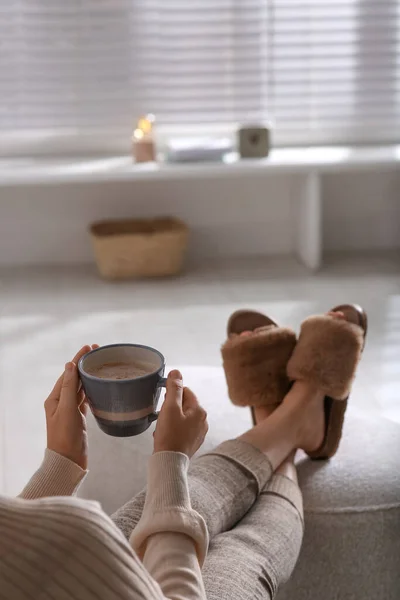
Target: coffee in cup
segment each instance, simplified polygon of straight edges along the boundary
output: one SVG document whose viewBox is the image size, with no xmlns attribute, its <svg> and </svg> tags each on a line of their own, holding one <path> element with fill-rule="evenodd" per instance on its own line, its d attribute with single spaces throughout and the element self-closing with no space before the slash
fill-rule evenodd
<svg viewBox="0 0 400 600">
<path fill-rule="evenodd" d="M 144 363 L 126 362 L 108 362 L 92 368 L 88 373 L 99 378 L 104 379 L 120 380 L 129 379 L 134 379 L 145 375 L 152 372 L 152 365 L 145 365 Z"/>
<path fill-rule="evenodd" d="M 151 347 L 135 344 L 116 344 L 101 347 L 90 352 L 80 359 L 78 368 L 82 384 L 92 412 L 100 428 L 106 433 L 113 436 L 124 437 L 137 435 L 145 431 L 158 416 L 156 411 L 162 387 L 165 386 L 164 374 L 165 370 L 165 359 L 159 351 Z"/>
</svg>

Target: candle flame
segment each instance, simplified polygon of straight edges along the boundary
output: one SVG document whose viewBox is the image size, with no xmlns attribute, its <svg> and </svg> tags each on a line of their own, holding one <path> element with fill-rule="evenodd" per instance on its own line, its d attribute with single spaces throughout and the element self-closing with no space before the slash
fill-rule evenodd
<svg viewBox="0 0 400 600">
<path fill-rule="evenodd" d="M 150 134 L 152 131 L 155 120 L 155 118 L 153 114 L 148 114 L 148 115 L 140 117 L 137 124 L 137 129 L 139 129 L 145 134 Z"/>
<path fill-rule="evenodd" d="M 139 129 L 135 129 L 133 135 L 134 139 L 139 140 L 143 139 L 144 135 L 144 134 L 143 130 L 138 128 Z"/>
</svg>

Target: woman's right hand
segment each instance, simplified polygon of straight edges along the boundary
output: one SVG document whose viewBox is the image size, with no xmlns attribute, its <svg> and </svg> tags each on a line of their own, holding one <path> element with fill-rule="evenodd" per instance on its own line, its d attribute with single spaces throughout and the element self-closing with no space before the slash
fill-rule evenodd
<svg viewBox="0 0 400 600">
<path fill-rule="evenodd" d="M 154 453 L 164 451 L 172 451 L 185 453 L 190 459 L 203 443 L 208 430 L 207 413 L 200 405 L 194 393 L 188 388 L 184 387 L 181 373 L 175 369 L 168 374 L 165 399 L 159 415 L 154 435 Z"/>
</svg>

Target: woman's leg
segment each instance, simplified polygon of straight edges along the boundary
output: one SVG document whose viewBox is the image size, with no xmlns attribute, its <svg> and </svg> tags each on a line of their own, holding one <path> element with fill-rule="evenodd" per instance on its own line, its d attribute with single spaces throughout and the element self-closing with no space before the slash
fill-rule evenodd
<svg viewBox="0 0 400 600">
<path fill-rule="evenodd" d="M 212 540 L 207 557 L 202 570 L 208 600 L 265 600 L 273 598 L 278 588 L 290 578 L 298 558 L 303 536 L 303 518 L 301 493 L 298 487 L 295 467 L 292 461 L 288 459 L 277 471 L 261 493 L 257 501 L 240 522 L 230 531 L 218 535 Z"/>
<path fill-rule="evenodd" d="M 265 600 L 273 598 L 277 589 L 289 579 L 296 564 L 303 537 L 303 521 L 302 498 L 297 482 L 297 475 L 293 460 L 294 452 L 291 458 L 285 461 L 276 471 L 259 495 L 257 500 L 235 527 L 229 531 L 215 535 L 218 526 L 222 530 L 228 516 L 236 518 L 240 511 L 237 506 L 243 507 L 254 496 L 253 485 L 248 486 L 249 479 L 244 480 L 244 485 L 233 503 L 224 503 L 225 486 L 231 477 L 242 479 L 242 472 L 234 472 L 235 465 L 226 461 L 220 464 L 228 468 L 219 474 L 225 478 L 224 486 L 218 489 L 218 502 L 214 504 L 214 512 L 210 511 L 208 521 L 214 524 L 214 535 L 202 571 L 208 600 Z M 194 479 L 190 476 L 191 490 L 195 491 L 194 505 L 199 509 L 204 507 L 203 494 L 210 496 L 209 484 L 210 474 L 207 468 L 219 465 L 219 461 L 204 464 L 201 456 L 193 465 Z M 128 538 L 140 518 L 146 492 L 142 492 L 112 517 L 114 521 Z M 209 459 L 218 459 L 218 455 L 210 455 Z M 210 498 L 215 502 L 215 492 Z M 228 491 L 232 493 L 229 484 Z"/>
<path fill-rule="evenodd" d="M 303 382 L 296 382 L 293 386 L 280 407 L 269 417 L 235 440 L 225 442 L 213 451 L 194 460 L 189 471 L 189 483 L 192 505 L 203 517 L 206 521 L 211 539 L 222 532 L 230 530 L 251 508 L 270 479 L 273 473 L 294 449 L 298 447 L 305 449 L 317 448 L 322 441 L 324 430 L 323 395 Z M 140 518 L 145 498 L 145 490 L 117 511 L 111 518 L 128 539 Z"/>
<path fill-rule="evenodd" d="M 266 456 L 260 451 L 244 441 L 238 440 L 232 440 L 223 443 L 212 452 L 196 458 L 191 464 L 188 477 L 192 507 L 200 513 L 206 521 L 210 537 L 229 529 L 235 525 L 251 507 L 267 482 L 271 478 L 273 470 Z M 128 539 L 132 531 L 140 519 L 145 500 L 145 489 L 113 514 L 111 518 Z"/>
</svg>

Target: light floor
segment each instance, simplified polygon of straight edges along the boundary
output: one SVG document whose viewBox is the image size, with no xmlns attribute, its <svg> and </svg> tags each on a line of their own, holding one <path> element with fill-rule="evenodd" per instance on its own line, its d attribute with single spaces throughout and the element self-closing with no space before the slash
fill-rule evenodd
<svg viewBox="0 0 400 600">
<path fill-rule="evenodd" d="M 359 302 L 369 313 L 368 341 L 351 401 L 364 410 L 400 422 L 400 256 L 387 254 L 382 256 L 336 257 L 319 275 L 313 275 L 288 259 L 262 259 L 209 264 L 173 280 L 111 284 L 100 281 L 91 268 L 52 268 L 0 271 L 0 493 L 17 494 L 40 462 L 45 444 L 43 402 L 64 365 L 81 345 L 88 343 L 138 342 L 154 346 L 163 352 L 171 365 L 220 365 L 219 347 L 224 338 L 226 321 L 231 311 L 240 307 L 251 307 L 264 311 L 279 322 L 296 327 L 307 314 L 324 311 L 342 302 Z"/>
</svg>

